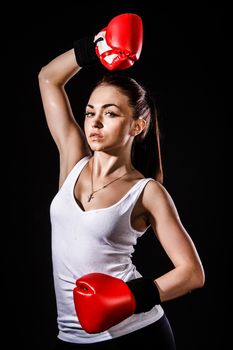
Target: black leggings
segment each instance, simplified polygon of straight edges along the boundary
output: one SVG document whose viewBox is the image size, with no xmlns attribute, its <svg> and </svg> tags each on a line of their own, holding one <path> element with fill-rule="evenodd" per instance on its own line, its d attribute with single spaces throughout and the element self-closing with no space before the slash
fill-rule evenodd
<svg viewBox="0 0 233 350">
<path fill-rule="evenodd" d="M 176 348 L 173 333 L 168 320 L 164 314 L 158 321 L 150 325 L 138 330 L 122 336 L 109 340 L 88 344 L 76 344 L 62 341 L 58 339 L 54 350 L 77 350 L 75 349 L 83 350 L 87 349 L 100 350 L 120 350 L 138 348 L 139 345 L 143 346 L 142 350 L 154 349 L 155 350 L 175 350 Z"/>
</svg>

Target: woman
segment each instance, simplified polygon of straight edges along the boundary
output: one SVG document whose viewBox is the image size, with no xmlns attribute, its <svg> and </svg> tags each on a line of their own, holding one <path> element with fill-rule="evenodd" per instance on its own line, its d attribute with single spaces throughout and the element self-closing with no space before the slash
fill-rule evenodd
<svg viewBox="0 0 233 350">
<path fill-rule="evenodd" d="M 155 108 L 149 95 L 142 86 L 133 79 L 120 74 L 109 74 L 98 83 L 92 92 L 86 107 L 84 127 L 84 132 L 74 118 L 65 88 L 66 83 L 85 65 L 79 63 L 78 46 L 60 55 L 43 67 L 39 74 L 39 83 L 45 113 L 49 129 L 59 151 L 60 161 L 59 191 L 51 203 L 52 249 L 54 280 L 57 304 L 59 333 L 56 349 L 122 349 L 146 343 L 148 348 L 163 349 L 175 349 L 175 340 L 168 320 L 160 303 L 179 297 L 195 289 L 202 287 L 204 283 L 204 274 L 202 265 L 194 244 L 182 224 L 172 199 L 162 184 L 162 168 L 159 143 L 159 131 Z M 73 295 L 76 280 L 93 272 L 101 273 L 124 281 L 134 294 L 139 309 L 122 321 L 101 332 L 89 333 L 82 327 L 75 310 Z M 134 288 L 134 281 L 145 280 L 132 263 L 131 258 L 138 237 L 142 236 L 151 226 L 174 266 L 171 270 L 149 283 L 148 290 Z M 154 149 L 154 158 L 147 152 L 143 157 L 152 167 L 144 171 L 138 164 L 137 149 Z"/>
</svg>

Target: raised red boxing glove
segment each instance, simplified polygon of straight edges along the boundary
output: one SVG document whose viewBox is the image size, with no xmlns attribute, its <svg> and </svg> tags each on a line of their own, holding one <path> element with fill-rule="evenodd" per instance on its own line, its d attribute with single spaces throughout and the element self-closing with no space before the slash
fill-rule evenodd
<svg viewBox="0 0 233 350">
<path fill-rule="evenodd" d="M 143 25 L 141 17 L 136 14 L 129 13 L 125 13 L 117 16 L 113 18 L 110 22 L 107 27 L 102 30 L 95 36 L 94 41 L 96 45 L 96 53 L 100 60 L 103 65 L 110 71 L 115 70 L 122 70 L 131 67 L 139 58 L 141 53 L 143 41 Z"/>
<path fill-rule="evenodd" d="M 76 282 L 76 286 L 73 291 L 74 303 L 77 316 L 81 325 L 86 332 L 91 333 L 98 333 L 106 330 L 127 318 L 135 313 L 145 312 L 150 310 L 155 305 L 160 303 L 160 295 L 157 287 L 152 279 L 142 277 L 125 282 L 118 278 L 102 273 L 90 273 L 79 278 Z"/>
</svg>

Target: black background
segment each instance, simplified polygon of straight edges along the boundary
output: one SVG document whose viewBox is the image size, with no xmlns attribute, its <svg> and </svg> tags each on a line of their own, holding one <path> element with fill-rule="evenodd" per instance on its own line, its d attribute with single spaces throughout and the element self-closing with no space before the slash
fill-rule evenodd
<svg viewBox="0 0 233 350">
<path fill-rule="evenodd" d="M 221 5 L 175 4 L 161 4 L 145 1 L 84 2 L 68 1 L 54 3 L 32 2 L 28 5 L 9 3 L 1 17 L 8 22 L 2 29 L 2 37 L 8 39 L 1 55 L 7 60 L 2 65 L 2 82 L 6 96 L 2 103 L 6 108 L 3 114 L 2 140 L 5 136 L 2 159 L 7 155 L 4 168 L 3 192 L 7 190 L 6 211 L 7 225 L 3 232 L 8 241 L 3 246 L 4 291 L 3 307 L 7 313 L 3 321 L 7 332 L 6 340 L 10 349 L 14 343 L 21 345 L 23 349 L 48 349 L 53 343 L 57 333 L 56 312 L 51 265 L 49 205 L 57 190 L 58 168 L 58 155 L 56 147 L 49 133 L 45 120 L 39 93 L 37 76 L 42 66 L 57 55 L 72 47 L 73 40 L 99 31 L 116 15 L 127 12 L 137 13 L 142 17 L 144 28 L 143 49 L 139 60 L 127 73 L 144 84 L 153 93 L 158 109 L 162 133 L 162 149 L 166 187 L 172 196 L 184 225 L 195 243 L 206 271 L 206 284 L 202 289 L 163 305 L 175 333 L 178 350 L 210 348 L 210 343 L 223 350 L 226 337 L 225 310 L 227 306 L 227 242 L 229 234 L 226 224 L 225 212 L 226 208 L 225 158 L 228 115 L 225 105 L 225 90 L 227 83 L 230 41 L 228 37 L 228 9 Z M 152 232 L 148 232 L 138 243 L 133 259 L 142 273 L 155 276 L 164 272 L 170 267 L 170 263 L 161 249 Z M 82 71 L 68 83 L 67 88 L 76 118 L 82 123 L 82 113 L 91 85 L 103 74 L 104 69 L 95 67 Z"/>
</svg>

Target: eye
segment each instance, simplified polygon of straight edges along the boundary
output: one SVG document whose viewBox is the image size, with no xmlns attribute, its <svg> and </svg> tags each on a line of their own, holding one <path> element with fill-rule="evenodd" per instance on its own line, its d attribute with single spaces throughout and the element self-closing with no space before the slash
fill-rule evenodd
<svg viewBox="0 0 233 350">
<path fill-rule="evenodd" d="M 113 117 L 117 116 L 117 114 L 111 111 L 106 111 L 105 114 L 106 115 L 110 116 L 108 117 Z"/>
<path fill-rule="evenodd" d="M 85 117 L 89 118 L 94 116 L 94 113 L 89 111 L 86 111 L 84 115 Z"/>
</svg>

